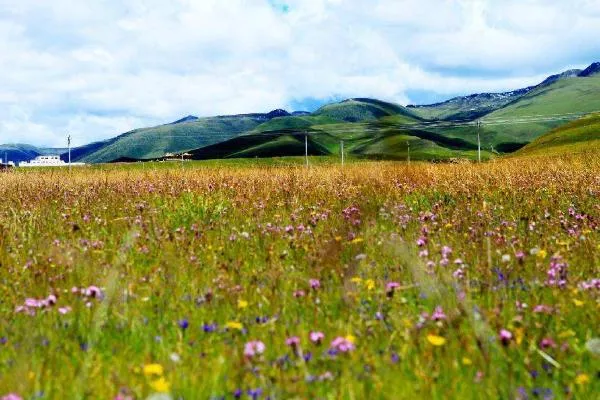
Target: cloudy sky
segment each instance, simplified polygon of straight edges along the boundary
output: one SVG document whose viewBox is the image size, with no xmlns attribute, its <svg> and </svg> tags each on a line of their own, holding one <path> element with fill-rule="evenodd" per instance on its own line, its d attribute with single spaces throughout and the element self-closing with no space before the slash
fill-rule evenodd
<svg viewBox="0 0 600 400">
<path fill-rule="evenodd" d="M 474 92 L 510 90 L 537 83 L 550 74 L 574 67 L 584 67 L 600 58 L 600 0 L 109 0 L 0 0 L 0 143 L 24 142 L 42 146 L 64 146 L 66 131 L 72 133 L 76 145 L 111 137 L 130 129 L 170 122 L 188 114 L 200 116 L 267 111 L 277 108 L 311 111 L 325 102 L 352 97 L 374 97 L 404 104 L 427 103 Z"/>
</svg>

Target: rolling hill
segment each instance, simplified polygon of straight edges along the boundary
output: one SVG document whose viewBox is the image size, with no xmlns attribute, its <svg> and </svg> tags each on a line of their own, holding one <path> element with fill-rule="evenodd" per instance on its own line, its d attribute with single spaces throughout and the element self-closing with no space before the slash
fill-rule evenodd
<svg viewBox="0 0 600 400">
<path fill-rule="evenodd" d="M 598 151 L 600 155 L 600 113 L 595 113 L 572 122 L 553 130 L 546 134 L 541 136 L 515 153 L 514 156 L 539 155 L 552 155 L 561 153 L 564 154 L 588 151 Z"/>
<path fill-rule="evenodd" d="M 103 142 L 99 142 L 73 149 L 72 160 L 90 163 L 101 163 L 123 158 L 140 159 L 148 159 L 160 157 L 167 153 L 174 153 L 191 150 L 221 142 L 249 131 L 263 123 L 283 114 L 277 111 L 272 114 L 255 114 L 213 117 L 196 119 L 188 118 L 169 124 L 151 128 L 139 129 L 129 132 Z"/>
</svg>

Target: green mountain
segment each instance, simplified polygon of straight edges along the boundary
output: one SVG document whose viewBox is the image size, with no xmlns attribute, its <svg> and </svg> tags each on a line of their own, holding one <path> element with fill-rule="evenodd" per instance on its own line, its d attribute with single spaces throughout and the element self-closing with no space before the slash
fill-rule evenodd
<svg viewBox="0 0 600 400">
<path fill-rule="evenodd" d="M 168 153 L 177 153 L 207 146 L 224 141 L 249 131 L 272 118 L 270 114 L 249 114 L 247 115 L 223 116 L 196 119 L 188 117 L 183 120 L 173 123 L 151 128 L 137 129 L 106 141 L 91 144 L 75 149 L 72 154 L 72 160 L 90 163 L 97 163 L 108 162 L 123 158 L 140 159 L 149 159 L 161 157 Z"/>
<path fill-rule="evenodd" d="M 541 136 L 515 153 L 516 156 L 535 155 L 552 155 L 561 153 L 565 154 L 586 151 L 598 151 L 600 155 L 600 113 L 595 113 L 572 122 L 553 130 L 546 134 Z"/>
</svg>

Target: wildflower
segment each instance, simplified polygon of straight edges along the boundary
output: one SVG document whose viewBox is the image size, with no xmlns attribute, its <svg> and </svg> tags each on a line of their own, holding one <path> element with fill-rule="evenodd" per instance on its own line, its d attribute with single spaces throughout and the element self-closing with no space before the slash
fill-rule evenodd
<svg viewBox="0 0 600 400">
<path fill-rule="evenodd" d="M 63 315 L 64 315 L 72 311 L 72 308 L 69 306 L 64 306 L 66 307 L 62 307 L 58 308 L 58 312 Z"/>
<path fill-rule="evenodd" d="M 501 341 L 504 346 L 507 346 L 510 342 L 511 341 L 513 336 L 511 332 L 505 329 L 502 329 L 499 334 Z"/>
<path fill-rule="evenodd" d="M 300 338 L 296 336 L 293 336 L 286 339 L 286 345 L 290 346 L 291 347 L 297 347 L 300 343 Z"/>
<path fill-rule="evenodd" d="M 217 329 L 217 325 L 213 323 L 214 324 L 204 324 L 203 327 L 203 331 L 206 333 L 211 333 L 216 331 Z"/>
<path fill-rule="evenodd" d="M 511 260 L 511 256 L 508 254 L 504 254 L 502 257 L 502 262 L 505 263 L 509 263 Z"/>
<path fill-rule="evenodd" d="M 437 321 L 446 320 L 447 318 L 441 306 L 436 307 L 436 308 L 431 316 L 431 318 L 433 321 Z"/>
<path fill-rule="evenodd" d="M 562 261 L 562 257 L 557 255 L 551 258 L 550 266 L 547 273 L 548 277 L 547 283 L 549 286 L 553 286 L 564 287 L 567 282 L 567 270 L 568 264 Z"/>
<path fill-rule="evenodd" d="M 304 290 L 298 290 L 294 292 L 293 295 L 296 298 L 301 298 L 305 296 L 306 294 Z"/>
<path fill-rule="evenodd" d="M 348 338 L 340 337 L 338 337 L 332 341 L 330 347 L 333 351 L 334 350 L 344 353 L 352 351 L 355 347 L 353 341 Z"/>
<path fill-rule="evenodd" d="M 244 355 L 249 358 L 262 354 L 265 351 L 266 347 L 263 342 L 254 340 L 256 341 L 251 341 L 246 343 L 244 349 Z"/>
<path fill-rule="evenodd" d="M 149 376 L 162 376 L 164 372 L 162 365 L 158 364 L 154 363 L 156 364 L 148 364 L 143 367 L 143 371 L 144 375 Z"/>
<path fill-rule="evenodd" d="M 247 308 L 249 304 L 248 301 L 243 300 L 239 299 L 241 300 L 238 300 L 237 305 L 238 309 L 243 309 Z"/>
<path fill-rule="evenodd" d="M 101 289 L 96 286 L 92 285 L 85 289 L 83 291 L 84 296 L 94 298 L 100 299 L 100 301 L 103 297 L 103 293 Z"/>
<path fill-rule="evenodd" d="M 0 400 L 24 400 L 18 395 L 13 393 L 9 393 L 9 394 L 3 396 Z"/>
<path fill-rule="evenodd" d="M 248 396 L 250 396 L 252 400 L 255 400 L 259 398 L 262 394 L 263 390 L 260 388 L 255 388 L 257 389 L 252 389 L 248 390 Z"/>
<path fill-rule="evenodd" d="M 525 257 L 525 253 L 522 251 L 518 251 L 515 255 L 516 258 L 520 263 L 523 262 L 523 261 Z"/>
<path fill-rule="evenodd" d="M 547 337 L 543 339 L 542 339 L 540 343 L 540 347 L 543 349 L 551 348 L 555 348 L 556 346 L 556 344 L 551 337 Z"/>
<path fill-rule="evenodd" d="M 179 321 L 178 320 L 178 325 L 182 330 L 186 330 L 189 326 L 189 321 L 187 319 L 183 319 Z"/>
<path fill-rule="evenodd" d="M 443 346 L 446 342 L 446 339 L 443 337 L 437 335 L 431 334 L 430 333 L 427 337 L 428 342 L 434 346 L 439 347 L 439 346 Z"/>
<path fill-rule="evenodd" d="M 421 237 L 417 239 L 416 244 L 420 247 L 424 247 L 427 243 L 427 238 L 425 237 Z"/>
<path fill-rule="evenodd" d="M 462 364 L 467 366 L 472 365 L 472 360 L 466 357 L 463 357 L 462 360 Z"/>
<path fill-rule="evenodd" d="M 316 344 L 321 344 L 321 343 L 325 336 L 322 332 L 316 331 L 312 331 L 314 332 L 310 332 L 309 337 L 311 341 L 312 342 Z"/>
<path fill-rule="evenodd" d="M 536 254 L 537 258 L 542 259 L 542 260 L 546 258 L 547 254 L 547 251 L 542 249 L 539 249 Z"/>
<path fill-rule="evenodd" d="M 401 285 L 397 282 L 388 282 L 386 285 L 386 290 L 387 296 L 391 298 L 393 296 L 395 289 L 400 288 Z"/>
<path fill-rule="evenodd" d="M 310 287 L 314 290 L 318 290 L 321 286 L 321 284 L 319 280 L 317 279 L 310 279 L 309 282 Z"/>
<path fill-rule="evenodd" d="M 243 327 L 242 323 L 235 321 L 230 321 L 226 323 L 225 327 L 229 329 L 232 329 L 241 331 L 243 328 Z"/>
<path fill-rule="evenodd" d="M 170 384 L 166 381 L 164 377 L 160 377 L 160 378 L 150 383 L 150 387 L 157 392 L 162 393 L 168 393 L 170 388 Z"/>
<path fill-rule="evenodd" d="M 441 253 L 443 258 L 447 258 L 452 252 L 452 248 L 451 248 L 447 246 L 443 246 Z"/>
<path fill-rule="evenodd" d="M 584 385 L 590 382 L 590 378 L 589 377 L 587 374 L 578 374 L 575 379 L 575 383 L 578 385 Z"/>
</svg>

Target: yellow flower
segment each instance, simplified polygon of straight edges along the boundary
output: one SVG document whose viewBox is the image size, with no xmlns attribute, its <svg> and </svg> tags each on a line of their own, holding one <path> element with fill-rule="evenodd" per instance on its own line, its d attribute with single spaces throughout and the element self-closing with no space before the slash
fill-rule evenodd
<svg viewBox="0 0 600 400">
<path fill-rule="evenodd" d="M 354 344 L 356 342 L 356 338 L 352 335 L 347 335 L 345 339 L 349 342 Z"/>
<path fill-rule="evenodd" d="M 368 291 L 373 290 L 375 288 L 375 284 L 374 280 L 370 279 L 369 279 L 365 281 L 365 284 Z"/>
<path fill-rule="evenodd" d="M 580 374 L 576 376 L 575 380 L 576 384 L 580 385 L 584 385 L 588 383 L 589 383 L 590 379 L 588 375 L 586 374 Z"/>
<path fill-rule="evenodd" d="M 239 309 L 243 309 L 247 307 L 249 303 L 247 301 L 243 300 L 238 300 L 238 301 L 237 305 Z"/>
<path fill-rule="evenodd" d="M 144 375 L 149 376 L 155 375 L 158 376 L 162 376 L 164 372 L 162 365 L 158 364 L 147 364 L 149 365 L 145 365 L 143 369 Z"/>
<path fill-rule="evenodd" d="M 517 345 L 519 345 L 522 343 L 524 336 L 524 329 L 522 328 L 516 328 L 515 331 L 515 337 Z"/>
<path fill-rule="evenodd" d="M 170 384 L 162 377 L 150 383 L 150 387 L 157 392 L 161 393 L 165 393 L 169 392 L 170 386 Z"/>
<path fill-rule="evenodd" d="M 561 339 L 564 339 L 569 337 L 573 337 L 577 334 L 572 330 L 567 330 L 562 332 L 557 336 Z"/>
<path fill-rule="evenodd" d="M 453 227 L 454 226 L 450 223 L 447 223 L 445 226 L 446 229 L 449 229 Z"/>
<path fill-rule="evenodd" d="M 462 360 L 463 365 L 472 365 L 472 360 L 466 357 L 463 357 Z"/>
<path fill-rule="evenodd" d="M 352 283 L 359 284 L 363 281 L 362 280 L 360 277 L 353 277 L 351 280 Z"/>
<path fill-rule="evenodd" d="M 544 259 L 546 258 L 547 254 L 546 250 L 540 249 L 537 254 L 537 257 L 540 259 Z"/>
<path fill-rule="evenodd" d="M 358 237 L 351 241 L 352 244 L 357 244 L 362 242 L 365 240 L 362 238 Z"/>
<path fill-rule="evenodd" d="M 582 307 L 585 303 L 586 302 L 577 299 L 573 299 L 573 303 L 574 303 L 576 307 Z"/>
<path fill-rule="evenodd" d="M 442 346 L 446 343 L 446 339 L 443 337 L 431 334 L 430 333 L 427 337 L 427 339 L 429 342 L 431 344 L 435 346 Z"/>
<path fill-rule="evenodd" d="M 243 329 L 243 327 L 242 323 L 235 321 L 228 321 L 225 326 L 230 329 L 241 330 Z"/>
</svg>

